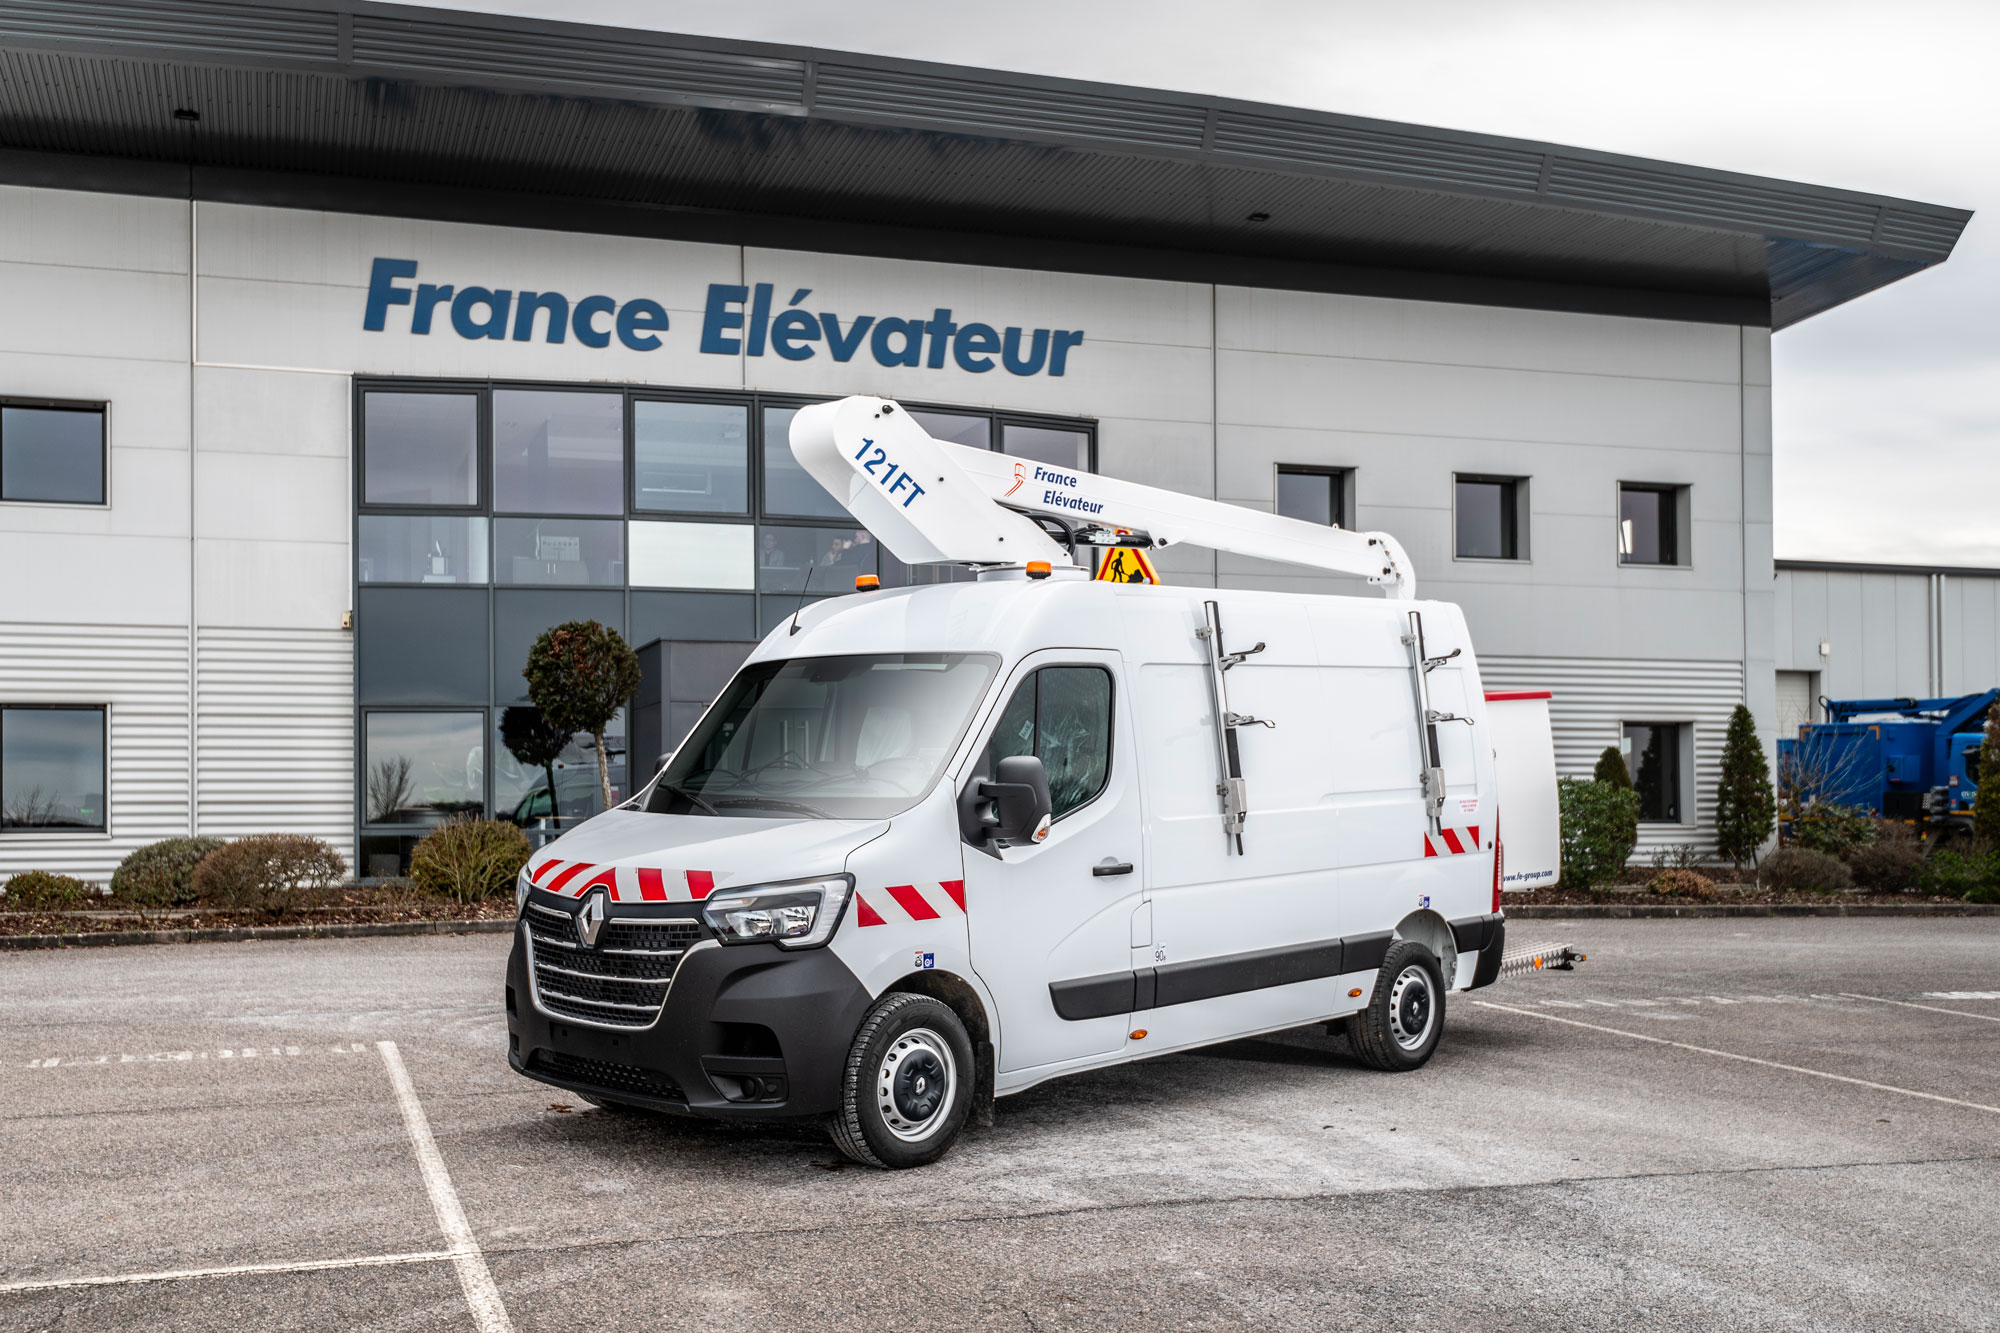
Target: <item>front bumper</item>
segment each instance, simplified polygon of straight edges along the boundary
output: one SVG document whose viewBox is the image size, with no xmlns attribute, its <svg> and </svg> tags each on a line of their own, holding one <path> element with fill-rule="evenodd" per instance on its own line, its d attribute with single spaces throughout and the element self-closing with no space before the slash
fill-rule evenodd
<svg viewBox="0 0 2000 1333">
<path fill-rule="evenodd" d="M 852 972 L 826 947 L 794 951 L 770 943 L 726 946 L 709 941 L 689 949 L 678 963 L 658 1018 L 646 1027 L 607 1028 L 543 1011 L 536 1002 L 529 977 L 525 927 L 517 926 L 507 974 L 509 1062 L 517 1072 L 556 1087 L 662 1110 L 721 1118 L 769 1120 L 824 1114 L 837 1108 L 846 1055 L 871 999 Z"/>
</svg>

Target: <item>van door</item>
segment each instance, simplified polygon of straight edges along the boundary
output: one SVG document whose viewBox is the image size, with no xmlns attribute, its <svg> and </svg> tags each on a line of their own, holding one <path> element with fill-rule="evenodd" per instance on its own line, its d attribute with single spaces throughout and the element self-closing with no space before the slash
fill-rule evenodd
<svg viewBox="0 0 2000 1333">
<path fill-rule="evenodd" d="M 997 1005 L 997 1069 L 1005 1073 L 1114 1052 L 1124 1047 L 1133 991 L 1130 955 L 1134 912 L 1143 898 L 1145 879 L 1136 757 L 1118 653 L 1059 650 L 1032 655 L 1019 666 L 967 783 L 990 775 L 998 759 L 1025 753 L 1040 756 L 1048 774 L 1054 819 L 1043 843 L 1003 848 L 995 855 L 968 846 L 965 851 L 965 895 L 972 963 Z M 1051 982 L 1062 996 L 1063 1018 Z"/>
</svg>

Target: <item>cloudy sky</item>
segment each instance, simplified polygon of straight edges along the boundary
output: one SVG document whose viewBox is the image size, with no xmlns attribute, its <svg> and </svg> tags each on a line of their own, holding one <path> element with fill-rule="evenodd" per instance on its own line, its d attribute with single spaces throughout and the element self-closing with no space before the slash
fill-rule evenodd
<svg viewBox="0 0 2000 1333">
<path fill-rule="evenodd" d="M 2000 76 L 1993 71 L 2000 5 L 1946 0 L 1813 0 L 1407 0 L 1395 5 L 1337 0 L 1018 0 L 974 6 L 891 0 L 834 5 L 812 0 L 451 0 L 452 7 L 808 45 L 1176 89 L 1542 140 L 1914 198 L 1978 211 L 1950 262 L 1794 327 L 1775 338 L 1778 555 L 1785 557 L 2000 566 L 2000 150 Z"/>
</svg>

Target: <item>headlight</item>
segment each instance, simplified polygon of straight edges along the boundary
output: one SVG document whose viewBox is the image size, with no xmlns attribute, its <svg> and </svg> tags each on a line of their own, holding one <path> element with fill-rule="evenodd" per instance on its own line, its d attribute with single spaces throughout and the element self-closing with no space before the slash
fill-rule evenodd
<svg viewBox="0 0 2000 1333">
<path fill-rule="evenodd" d="M 532 884 L 527 869 L 525 865 L 517 875 L 516 890 L 516 910 L 517 918 L 521 913 L 531 890 Z"/>
<path fill-rule="evenodd" d="M 852 878 L 842 875 L 818 880 L 726 891 L 706 899 L 702 916 L 724 944 L 774 942 L 786 948 L 805 948 L 824 944 L 838 924 L 851 893 Z"/>
</svg>

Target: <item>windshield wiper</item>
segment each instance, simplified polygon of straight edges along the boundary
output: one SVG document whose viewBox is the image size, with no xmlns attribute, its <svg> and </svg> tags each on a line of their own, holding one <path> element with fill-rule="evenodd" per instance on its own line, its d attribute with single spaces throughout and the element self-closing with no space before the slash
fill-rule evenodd
<svg viewBox="0 0 2000 1333">
<path fill-rule="evenodd" d="M 711 815 L 722 818 L 719 810 L 697 792 L 677 784 L 662 782 L 661 786 L 671 793 L 682 796 L 692 804 L 697 805 Z"/>
<path fill-rule="evenodd" d="M 806 804 L 759 796 L 752 797 L 720 798 L 723 804 L 730 806 L 757 806 L 794 812 L 818 819 L 828 819 L 832 816 Z"/>
</svg>

